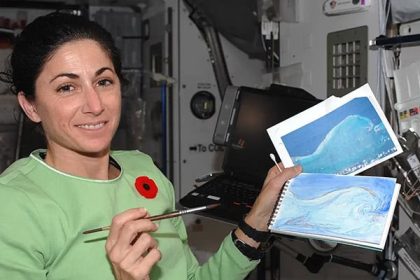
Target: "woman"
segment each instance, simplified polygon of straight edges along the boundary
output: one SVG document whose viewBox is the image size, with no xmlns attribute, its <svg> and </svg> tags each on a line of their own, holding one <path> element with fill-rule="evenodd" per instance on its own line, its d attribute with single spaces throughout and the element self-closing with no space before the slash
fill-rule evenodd
<svg viewBox="0 0 420 280">
<path fill-rule="evenodd" d="M 153 222 L 146 217 L 174 210 L 175 201 L 172 185 L 154 165 L 149 156 L 137 151 L 110 151 L 110 144 L 119 122 L 121 110 L 121 61 L 110 35 L 98 25 L 81 17 L 56 13 L 38 18 L 27 26 L 17 39 L 12 53 L 10 71 L 2 75 L 4 81 L 7 77 L 26 116 L 43 127 L 48 149 L 35 151 L 27 158 L 18 160 L 0 176 L 0 279 L 227 279 L 242 279 L 256 266 L 261 255 L 257 247 L 268 238 L 267 223 L 283 183 L 300 172 L 300 168 L 287 168 L 281 173 L 274 168 L 269 171 L 260 195 L 241 226 L 224 239 L 220 248 L 208 262 L 200 267 L 187 244 L 186 230 L 181 217 Z M 83 236 L 82 231 L 111 223 L 110 232 L 102 232 Z"/>
</svg>

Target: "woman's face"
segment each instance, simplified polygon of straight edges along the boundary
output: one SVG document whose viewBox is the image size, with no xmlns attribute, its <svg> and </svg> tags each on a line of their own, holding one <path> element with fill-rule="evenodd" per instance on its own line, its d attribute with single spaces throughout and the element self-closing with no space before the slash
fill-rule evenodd
<svg viewBox="0 0 420 280">
<path fill-rule="evenodd" d="M 109 151 L 111 141 L 119 123 L 121 108 L 121 91 L 120 82 L 111 60 L 105 51 L 93 40 L 84 39 L 66 43 L 56 50 L 53 56 L 46 63 L 35 84 L 35 99 L 32 104 L 35 112 L 35 121 L 41 122 L 48 142 L 48 150 L 54 152 L 73 152 L 87 154 L 101 154 Z"/>
</svg>

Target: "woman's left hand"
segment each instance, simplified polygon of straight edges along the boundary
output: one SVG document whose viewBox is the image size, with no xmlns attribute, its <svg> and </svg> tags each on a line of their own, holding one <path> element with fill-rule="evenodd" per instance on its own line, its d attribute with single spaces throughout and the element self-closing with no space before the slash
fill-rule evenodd
<svg viewBox="0 0 420 280">
<path fill-rule="evenodd" d="M 269 171 L 266 177 L 261 191 L 248 215 L 245 218 L 245 222 L 252 227 L 260 231 L 268 231 L 268 223 L 271 216 L 279 195 L 286 181 L 296 176 L 302 172 L 302 168 L 300 166 L 296 166 L 288 168 L 284 168 L 281 162 L 279 165 L 283 171 L 281 173 L 275 165 Z"/>
</svg>

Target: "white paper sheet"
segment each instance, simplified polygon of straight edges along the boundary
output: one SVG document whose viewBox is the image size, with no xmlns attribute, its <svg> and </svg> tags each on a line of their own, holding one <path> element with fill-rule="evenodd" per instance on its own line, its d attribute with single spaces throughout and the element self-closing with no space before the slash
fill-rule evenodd
<svg viewBox="0 0 420 280">
<path fill-rule="evenodd" d="M 282 122 L 267 129 L 269 135 L 284 165 L 288 167 L 298 164 L 302 165 L 304 173 L 327 173 L 347 175 L 355 175 L 402 152 L 402 149 L 397 138 L 378 103 L 369 85 L 365 85 L 340 98 L 333 96 L 314 106 Z"/>
</svg>

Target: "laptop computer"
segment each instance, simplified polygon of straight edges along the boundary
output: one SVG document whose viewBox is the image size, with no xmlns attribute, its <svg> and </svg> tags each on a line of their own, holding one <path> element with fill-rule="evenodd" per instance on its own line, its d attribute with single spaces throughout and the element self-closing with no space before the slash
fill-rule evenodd
<svg viewBox="0 0 420 280">
<path fill-rule="evenodd" d="M 213 143 L 225 146 L 225 150 L 222 167 L 223 173 L 213 178 L 196 188 L 180 199 L 180 204 L 187 208 L 191 208 L 214 203 L 221 203 L 220 207 L 200 213 L 200 214 L 233 223 L 239 222 L 250 209 L 259 193 L 268 170 L 274 165 L 268 154 L 275 153 L 274 147 L 266 131 L 267 128 L 300 112 L 316 104 L 321 101 L 302 89 L 274 84 L 269 89 L 258 89 L 254 88 L 229 86 L 226 91 L 219 114 L 213 139 Z"/>
</svg>

